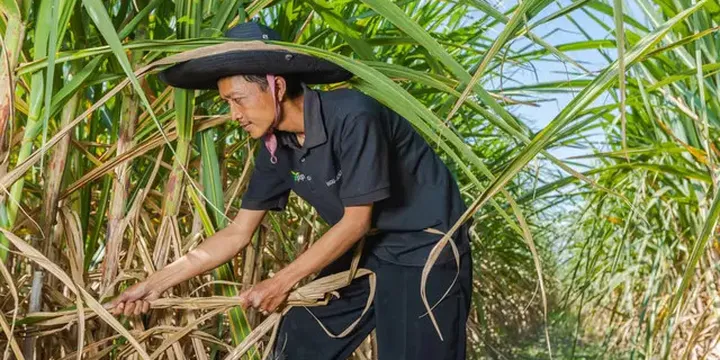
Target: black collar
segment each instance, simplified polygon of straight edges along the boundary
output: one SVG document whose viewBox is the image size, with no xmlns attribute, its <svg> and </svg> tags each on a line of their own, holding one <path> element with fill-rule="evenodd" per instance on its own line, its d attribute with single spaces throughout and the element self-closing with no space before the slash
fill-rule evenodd
<svg viewBox="0 0 720 360">
<path fill-rule="evenodd" d="M 279 131 L 277 134 L 281 144 L 287 146 L 296 150 L 305 152 L 309 149 L 324 144 L 327 140 L 327 136 L 324 121 L 322 115 L 319 93 L 309 88 L 303 84 L 304 105 L 303 114 L 304 119 L 305 139 L 303 146 L 300 146 L 294 133 L 284 132 Z"/>
</svg>

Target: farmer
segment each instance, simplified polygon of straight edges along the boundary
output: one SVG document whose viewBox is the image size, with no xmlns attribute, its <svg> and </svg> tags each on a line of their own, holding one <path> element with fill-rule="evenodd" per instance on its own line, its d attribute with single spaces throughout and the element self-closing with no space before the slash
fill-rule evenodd
<svg viewBox="0 0 720 360">
<path fill-rule="evenodd" d="M 115 315 L 147 313 L 151 302 L 172 286 L 223 265 L 247 246 L 268 210 L 280 211 L 285 207 L 291 190 L 314 207 L 331 228 L 305 252 L 281 271 L 241 293 L 240 300 L 244 308 L 253 307 L 265 314 L 280 310 L 289 293 L 301 279 L 318 272 L 320 277 L 350 269 L 354 246 L 365 237 L 360 266 L 376 273 L 377 284 L 372 306 L 351 333 L 343 337 L 330 337 L 319 323 L 337 335 L 361 316 L 370 292 L 367 277 L 353 281 L 325 306 L 293 308 L 283 317 L 272 358 L 295 360 L 346 359 L 375 328 L 379 360 L 424 359 L 465 359 L 465 328 L 471 297 L 471 264 L 467 226 L 463 226 L 452 238 L 459 251 L 460 265 L 458 269 L 451 247 L 447 245 L 429 276 L 426 291 L 431 306 L 443 299 L 433 310 L 442 338 L 427 315 L 421 297 L 421 273 L 430 251 L 441 237 L 438 232 L 447 232 L 466 209 L 455 181 L 444 164 L 408 121 L 375 100 L 355 90 L 343 89 L 326 92 L 309 89 L 305 84 L 326 84 L 348 80 L 353 75 L 334 64 L 311 56 L 288 52 L 260 42 L 258 48 L 208 56 L 177 64 L 161 73 L 161 79 L 171 86 L 188 89 L 217 89 L 221 98 L 229 103 L 232 118 L 253 138 L 264 140 L 255 158 L 255 168 L 238 212 L 232 224 L 207 239 L 194 250 L 124 292 L 113 302 Z M 271 29 L 253 22 L 239 24 L 226 33 L 227 37 L 245 40 L 277 40 L 280 36 Z"/>
</svg>

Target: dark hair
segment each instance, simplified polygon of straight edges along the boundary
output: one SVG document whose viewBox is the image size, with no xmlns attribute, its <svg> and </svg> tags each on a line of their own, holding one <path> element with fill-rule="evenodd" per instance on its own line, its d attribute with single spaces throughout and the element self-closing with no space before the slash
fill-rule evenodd
<svg viewBox="0 0 720 360">
<path fill-rule="evenodd" d="M 298 97 L 303 93 L 302 82 L 298 78 L 291 75 L 278 75 L 285 79 L 286 83 L 286 93 L 289 99 L 293 99 Z M 265 75 L 256 75 L 241 75 L 246 81 L 258 84 L 264 92 L 267 90 L 269 85 Z"/>
</svg>

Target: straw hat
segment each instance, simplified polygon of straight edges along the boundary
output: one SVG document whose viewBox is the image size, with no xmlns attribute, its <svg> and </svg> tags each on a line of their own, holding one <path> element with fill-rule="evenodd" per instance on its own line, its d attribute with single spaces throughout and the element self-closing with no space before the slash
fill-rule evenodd
<svg viewBox="0 0 720 360">
<path fill-rule="evenodd" d="M 160 79 L 169 85 L 175 87 L 189 89 L 217 89 L 217 82 L 220 78 L 236 75 L 292 75 L 307 84 L 325 84 L 345 81 L 352 77 L 352 73 L 331 62 L 311 56 L 280 49 L 276 46 L 263 43 L 267 40 L 280 40 L 279 34 L 266 26 L 253 22 L 239 24 L 225 32 L 225 37 L 239 40 L 264 42 L 250 49 L 241 49 L 234 51 L 211 55 L 179 63 L 161 72 Z"/>
</svg>

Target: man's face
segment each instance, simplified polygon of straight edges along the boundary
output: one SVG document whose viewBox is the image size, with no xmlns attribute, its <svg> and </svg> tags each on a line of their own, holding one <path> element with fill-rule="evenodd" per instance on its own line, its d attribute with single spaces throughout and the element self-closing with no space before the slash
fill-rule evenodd
<svg viewBox="0 0 720 360">
<path fill-rule="evenodd" d="M 257 139 L 263 136 L 270 128 L 273 124 L 275 113 L 275 105 L 269 88 L 263 91 L 259 84 L 247 81 L 243 76 L 238 75 L 219 79 L 218 86 L 220 97 L 228 102 L 230 106 L 231 118 L 239 123 L 242 127 L 252 138 Z"/>
</svg>

